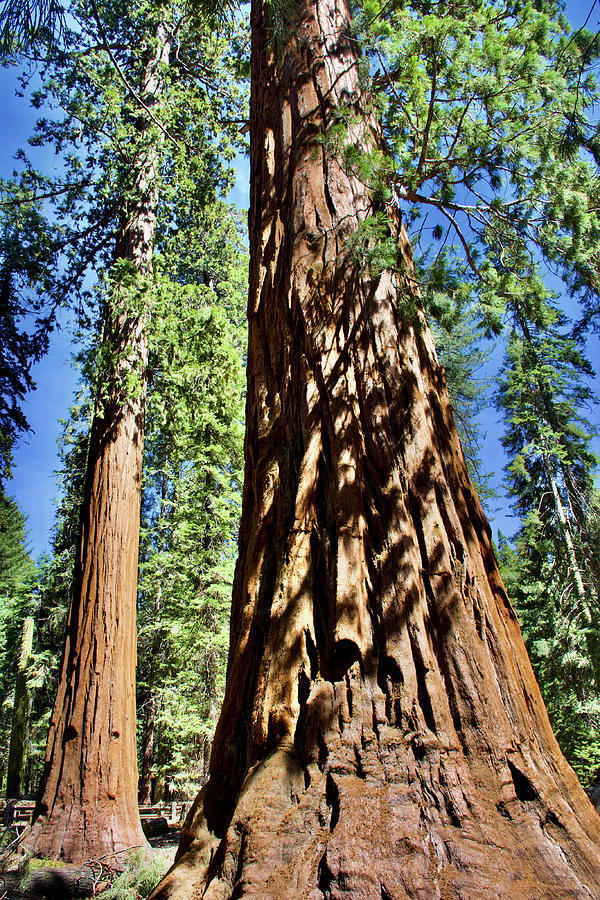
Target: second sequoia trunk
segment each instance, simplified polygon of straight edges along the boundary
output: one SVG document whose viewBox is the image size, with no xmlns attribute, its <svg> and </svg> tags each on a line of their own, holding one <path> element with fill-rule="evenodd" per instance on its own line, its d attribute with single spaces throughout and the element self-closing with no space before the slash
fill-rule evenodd
<svg viewBox="0 0 600 900">
<path fill-rule="evenodd" d="M 36 855 L 78 863 L 146 845 L 139 818 L 135 730 L 136 602 L 149 311 L 143 299 L 127 290 L 132 277 L 150 274 L 156 222 L 157 182 L 161 141 L 151 137 L 151 120 L 142 118 L 139 128 L 139 154 L 131 175 L 130 196 L 123 195 L 121 223 L 114 254 L 116 263 L 129 263 L 124 285 L 113 283 L 105 312 L 103 347 L 107 360 L 92 422 L 72 590 L 57 695 L 52 713 L 43 772 L 30 832 L 25 834 L 22 845 Z M 170 41 L 165 25 L 159 24 L 144 70 L 142 93 L 153 105 L 164 88 L 163 69 L 169 58 Z"/>
<path fill-rule="evenodd" d="M 280 898 L 538 898 L 600 896 L 600 822 L 555 741 L 492 550 L 489 528 L 467 473 L 431 336 L 421 315 L 409 316 L 412 266 L 406 233 L 396 232 L 405 272 L 372 275 L 358 262 L 363 222 L 375 209 L 368 187 L 338 161 L 321 137 L 344 113 L 349 140 L 368 152 L 378 140 L 362 99 L 344 0 L 299 3 L 293 38 L 278 62 L 265 43 L 269 29 L 264 6 L 255 0 L 253 14 L 251 129 L 251 258 L 245 489 L 234 593 L 226 696 L 213 747 L 209 782 L 199 795 L 185 825 L 176 864 L 154 895 L 211 900 L 252 896 Z"/>
</svg>

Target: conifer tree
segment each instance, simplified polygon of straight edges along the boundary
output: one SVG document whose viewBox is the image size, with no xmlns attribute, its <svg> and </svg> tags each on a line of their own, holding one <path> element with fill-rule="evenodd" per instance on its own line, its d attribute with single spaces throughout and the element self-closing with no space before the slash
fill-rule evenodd
<svg viewBox="0 0 600 900">
<path fill-rule="evenodd" d="M 215 123 L 223 104 L 218 60 L 224 43 L 194 25 L 184 9 L 172 4 L 99 4 L 93 1 L 73 4 L 60 46 L 51 43 L 45 58 L 45 76 L 33 99 L 37 105 L 54 101 L 64 113 L 39 121 L 35 141 L 54 144 L 65 156 L 65 173 L 53 181 L 25 166 L 18 190 L 29 192 L 30 202 L 48 196 L 60 220 L 64 268 L 53 290 L 55 296 L 84 295 L 83 278 L 89 268 L 105 268 L 100 317 L 102 331 L 95 362 L 94 403 L 70 604 L 56 700 L 51 718 L 45 765 L 31 828 L 23 843 L 33 852 L 74 862 L 144 843 L 137 808 L 137 775 L 135 745 L 135 619 L 140 503 L 149 328 L 154 300 L 165 289 L 153 257 L 161 239 L 189 218 L 192 204 L 200 208 L 228 178 L 217 156 L 228 143 Z"/>
<path fill-rule="evenodd" d="M 243 252 L 231 212 L 221 203 L 213 209 L 207 210 L 201 227 L 194 233 L 181 235 L 167 255 L 174 274 L 191 283 L 179 286 L 181 301 L 173 311 L 171 292 L 155 313 L 152 333 L 143 510 L 146 534 L 141 553 L 138 704 L 142 728 L 140 801 L 151 802 L 151 772 L 179 776 L 179 786 L 203 780 L 218 707 L 222 693 L 241 487 L 243 394 L 241 362 L 246 279 Z"/>
<path fill-rule="evenodd" d="M 420 305 L 410 247 L 391 193 L 381 188 L 390 159 L 381 153 L 382 139 L 361 67 L 347 3 L 306 0 L 294 7 L 294 24 L 274 35 L 273 6 L 257 0 L 252 9 L 251 178 L 248 385 L 244 492 L 226 690 L 212 753 L 209 777 L 186 822 L 176 864 L 152 896 L 230 898 L 245 896 L 393 898 L 476 896 L 546 896 L 583 897 L 600 892 L 600 823 L 556 744 L 493 553 L 489 530 L 462 457 L 442 371 Z M 526 48 L 540 35 L 535 7 L 460 6 L 438 6 L 420 22 L 413 7 L 375 6 L 376 19 L 430 53 L 429 92 L 437 96 L 438 35 L 450 24 L 465 66 L 489 52 L 506 19 L 516 46 L 510 57 L 533 93 L 547 87 Z M 464 109 L 470 98 L 455 71 L 456 88 L 440 119 L 429 101 L 413 127 L 421 132 L 420 152 L 398 166 L 406 194 L 419 192 L 424 165 L 431 181 L 429 134 Z M 470 165 L 475 135 L 493 168 L 518 159 L 507 143 L 484 142 L 465 111 L 458 174 L 477 191 Z M 491 76 L 472 81 L 473 95 L 486 94 L 494 133 L 495 71 L 507 60 L 493 52 Z M 425 79 L 415 79 L 415 51 L 399 57 L 399 81 L 420 91 Z M 476 15 L 486 15 L 490 41 L 465 47 Z M 515 80 L 511 77 L 497 113 L 512 122 Z M 516 273 L 504 273 L 497 243 L 495 270 L 505 290 Z M 441 71 L 451 70 L 453 55 L 439 54 Z M 453 128 L 446 149 L 453 155 Z"/>
<path fill-rule="evenodd" d="M 561 317 L 549 310 L 550 321 L 537 328 L 520 315 L 510 341 L 498 401 L 504 411 L 507 428 L 504 443 L 511 459 L 508 472 L 516 509 L 523 519 L 513 551 L 505 541 L 502 548 L 503 570 L 523 624 L 526 643 L 561 747 L 582 779 L 588 782 L 598 770 L 600 737 L 598 711 L 600 629 L 598 535 L 598 496 L 594 481 L 598 463 L 590 445 L 592 429 L 582 412 L 593 400 L 589 386 L 590 366 L 573 340 L 561 332 Z"/>
<path fill-rule="evenodd" d="M 0 491 L 0 708 L 2 712 L 0 719 L 0 740 L 1 754 L 0 785 L 4 788 L 3 780 L 6 773 L 11 735 L 18 666 L 19 650 L 24 622 L 32 610 L 32 594 L 35 584 L 35 566 L 28 553 L 25 521 L 15 501 Z M 10 796 L 18 795 L 22 789 L 21 769 L 23 756 L 19 752 L 17 783 L 13 776 Z"/>
<path fill-rule="evenodd" d="M 22 196 L 17 199 L 13 185 L 14 203 L 8 201 L 9 190 L 0 183 L 0 198 L 4 197 L 5 204 L 0 203 L 0 487 L 10 474 L 13 445 L 20 432 L 27 431 L 29 427 L 22 409 L 22 402 L 27 392 L 35 386 L 30 371 L 32 364 L 41 357 L 47 348 L 55 310 L 42 302 L 43 286 L 51 281 L 55 254 L 52 248 L 53 231 L 37 208 Z"/>
<path fill-rule="evenodd" d="M 537 294 L 539 283 L 536 260 L 541 256 L 593 305 L 598 300 L 597 253 L 600 219 L 595 201 L 597 170 L 589 156 L 565 151 L 564 134 L 574 117 L 585 132 L 598 94 L 594 73 L 593 36 L 583 30 L 572 36 L 558 4 L 550 0 L 535 4 L 507 5 L 492 0 L 435 4 L 420 0 L 392 7 L 374 0 L 360 4 L 356 30 L 370 65 L 378 70 L 370 83 L 382 115 L 384 159 L 375 151 L 368 159 L 351 146 L 344 151 L 350 163 L 392 191 L 410 230 L 414 231 L 414 250 L 419 263 L 419 280 L 427 297 L 439 291 L 463 296 L 473 291 L 479 301 L 479 316 L 492 332 L 501 329 L 507 302 Z"/>
<path fill-rule="evenodd" d="M 484 345 L 484 332 L 478 322 L 477 311 L 472 305 L 465 309 L 447 302 L 449 298 L 443 298 L 443 304 L 429 305 L 428 314 L 438 356 L 445 373 L 454 416 L 466 461 L 478 494 L 484 505 L 495 493 L 489 482 L 490 476 L 482 462 L 482 439 L 477 418 L 479 413 L 491 402 L 491 380 L 482 375 L 482 369 L 489 361 L 492 350 Z"/>
<path fill-rule="evenodd" d="M 28 686 L 28 669 L 32 659 L 34 620 L 29 616 L 23 621 L 23 626 L 17 668 L 9 749 L 7 765 L 7 778 L 6 797 L 20 799 L 23 794 L 24 773 L 26 758 L 26 745 L 29 722 L 31 702 Z"/>
</svg>

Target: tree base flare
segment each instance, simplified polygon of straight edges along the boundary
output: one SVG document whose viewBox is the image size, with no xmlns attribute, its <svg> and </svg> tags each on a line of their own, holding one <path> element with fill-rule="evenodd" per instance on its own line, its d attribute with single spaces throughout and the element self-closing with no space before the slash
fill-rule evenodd
<svg viewBox="0 0 600 900">
<path fill-rule="evenodd" d="M 211 781 L 199 797 L 186 823 L 176 865 L 157 889 L 153 899 L 201 897 L 205 900 L 238 900 L 243 897 L 306 900 L 435 900 L 489 900 L 496 897 L 532 900 L 547 898 L 596 898 L 600 896 L 600 859 L 590 835 L 597 837 L 599 826 L 594 809 L 580 806 L 576 814 L 562 792 L 578 790 L 573 783 L 558 785 L 550 797 L 537 790 L 534 763 L 526 774 L 526 752 L 515 751 L 496 763 L 499 770 L 473 771 L 460 748 L 444 747 L 432 737 L 430 746 L 387 725 L 363 735 L 358 745 L 346 739 L 343 727 L 329 746 L 326 763 L 301 763 L 293 751 L 279 750 L 258 764 L 247 775 L 231 820 L 220 837 L 213 829 L 221 814 L 223 786 Z M 569 769 L 553 776 L 571 783 Z"/>
<path fill-rule="evenodd" d="M 52 817 L 41 815 L 23 836 L 20 842 L 21 849 L 37 857 L 64 861 L 70 864 L 79 865 L 101 859 L 113 869 L 125 864 L 127 852 L 140 848 L 150 850 L 139 821 L 128 821 L 128 809 L 102 815 L 95 810 L 87 817 L 74 807 L 69 811 L 62 809 Z"/>
</svg>

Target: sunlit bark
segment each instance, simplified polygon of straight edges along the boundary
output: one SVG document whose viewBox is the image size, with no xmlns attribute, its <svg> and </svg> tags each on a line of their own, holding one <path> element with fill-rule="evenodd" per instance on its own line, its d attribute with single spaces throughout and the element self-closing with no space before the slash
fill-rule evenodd
<svg viewBox="0 0 600 900">
<path fill-rule="evenodd" d="M 392 208 L 387 213 L 401 250 L 403 274 L 369 274 L 356 247 L 360 226 L 376 208 L 369 189 L 320 138 L 345 112 L 349 140 L 368 152 L 377 144 L 377 130 L 359 86 L 347 5 L 341 0 L 300 2 L 291 41 L 279 59 L 269 48 L 264 5 L 256 0 L 252 16 L 251 180 L 248 387 L 244 501 L 234 593 L 226 695 L 213 746 L 209 778 L 186 822 L 176 863 L 154 897 L 390 898 L 593 897 L 600 895 L 599 820 L 556 744 L 493 553 L 490 532 L 467 472 L 430 333 L 421 314 L 415 314 L 410 247 Z"/>
<path fill-rule="evenodd" d="M 57 695 L 51 719 L 44 770 L 34 813 L 34 824 L 22 844 L 37 855 L 76 863 L 146 844 L 139 820 L 135 728 L 136 602 L 142 464 L 148 347 L 147 328 L 148 309 L 135 303 L 115 285 L 106 307 L 103 344 L 110 352 L 92 423 L 72 593 Z M 160 142 L 142 140 L 140 155 L 132 183 L 131 196 L 123 198 L 122 226 L 116 241 L 115 260 L 130 260 L 141 276 L 149 272 L 156 219 L 156 177 L 160 154 Z M 168 59 L 169 44 L 164 27 L 159 25 L 155 50 L 147 61 L 143 95 L 156 98 L 160 92 L 161 68 Z"/>
</svg>

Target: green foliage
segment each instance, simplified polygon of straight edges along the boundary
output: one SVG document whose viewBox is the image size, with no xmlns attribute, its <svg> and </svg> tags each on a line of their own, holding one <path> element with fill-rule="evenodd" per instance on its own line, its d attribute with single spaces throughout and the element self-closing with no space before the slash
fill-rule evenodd
<svg viewBox="0 0 600 900">
<path fill-rule="evenodd" d="M 60 40 L 38 51 L 38 87 L 30 92 L 33 106 L 45 113 L 37 122 L 31 145 L 53 147 L 62 160 L 56 176 L 38 171 L 20 150 L 21 168 L 12 184 L 5 187 L 4 209 L 45 208 L 55 225 L 47 241 L 46 254 L 53 253 L 53 265 L 38 274 L 38 287 L 54 303 L 66 303 L 77 311 L 86 325 L 86 314 L 98 319 L 97 298 L 104 300 L 106 295 L 94 293 L 92 274 L 101 271 L 121 282 L 123 273 L 115 266 L 115 259 L 129 255 L 117 246 L 126 223 L 144 205 L 154 209 L 162 241 L 197 220 L 198 213 L 231 185 L 229 162 L 234 156 L 245 99 L 244 88 L 232 82 L 231 71 L 239 64 L 228 40 L 237 27 L 232 23 L 221 29 L 221 38 L 179 3 L 153 5 L 146 2 L 93 3 L 89 0 L 73 0 L 66 10 L 67 26 Z M 147 71 L 148 59 L 164 46 L 171 49 L 151 73 Z M 34 73 L 26 69 L 21 79 L 26 92 Z M 41 223 L 30 230 L 39 243 L 44 235 Z M 160 241 L 154 243 L 154 251 L 161 251 Z"/>
<path fill-rule="evenodd" d="M 509 344 L 498 400 L 505 415 L 507 429 L 504 442 L 511 458 L 508 468 L 509 486 L 522 521 L 514 550 L 505 540 L 501 544 L 502 573 L 522 624 L 523 634 L 556 734 L 565 755 L 584 783 L 593 780 L 600 766 L 600 597 L 600 505 L 595 483 L 598 462 L 590 446 L 592 430 L 582 411 L 593 399 L 587 380 L 592 370 L 574 341 L 561 331 L 562 318 L 548 306 L 541 326 L 536 326 L 520 314 Z"/>
<path fill-rule="evenodd" d="M 385 186 L 397 195 L 408 228 L 414 231 L 414 249 L 425 272 L 425 292 L 448 289 L 439 276 L 466 283 L 478 295 L 480 320 L 494 333 L 500 331 L 507 301 L 536 295 L 540 283 L 536 268 L 540 254 L 560 270 L 574 290 L 597 295 L 597 254 L 600 220 L 596 202 L 596 168 L 579 154 L 566 158 L 562 150 L 566 121 L 586 122 L 598 94 L 589 68 L 594 56 L 583 40 L 569 40 L 559 5 L 550 0 L 534 4 L 506 4 L 492 0 L 431 3 L 426 0 L 389 4 L 374 0 L 364 0 L 356 18 L 356 35 L 363 43 L 372 75 L 371 84 L 382 117 L 384 141 L 394 168 L 381 176 Z"/>
<path fill-rule="evenodd" d="M 351 237 L 350 244 L 353 256 L 359 266 L 375 277 L 385 270 L 397 268 L 400 263 L 398 247 L 395 239 L 391 235 L 387 216 L 383 213 L 368 217 L 362 221 Z M 405 311 L 407 315 L 414 314 L 416 309 L 410 298 L 406 298 Z"/>
<path fill-rule="evenodd" d="M 236 221 L 217 197 L 231 186 L 230 164 L 239 142 L 239 121 L 244 118 L 245 88 L 230 79 L 240 68 L 241 27 L 230 21 L 213 30 L 215 8 L 208 16 L 205 4 L 164 3 L 72 1 L 66 6 L 62 32 L 49 41 L 32 40 L 30 54 L 40 66 L 31 102 L 41 112 L 31 144 L 54 148 L 60 159 L 57 176 L 37 171 L 23 151 L 20 155 L 21 170 L 3 192 L 3 208 L 11 225 L 6 284 L 37 290 L 51 307 L 66 303 L 78 314 L 81 331 L 99 330 L 82 357 L 86 399 L 73 409 L 63 436 L 62 496 L 51 559 L 44 564 L 35 600 L 38 624 L 38 672 L 44 676 L 33 713 L 33 736 L 48 725 L 78 530 L 78 512 L 84 486 L 90 418 L 142 394 L 148 381 L 145 500 L 148 528 L 142 550 L 140 673 L 150 666 L 149 684 L 161 697 L 157 730 L 164 768 L 173 773 L 198 754 L 198 735 L 209 735 L 222 682 L 241 477 L 243 296 L 246 276 Z M 147 370 L 134 338 L 141 328 L 149 333 L 150 356 Z M 21 259 L 16 253 L 25 220 L 29 226 Z M 142 219 L 145 234 L 131 233 L 130 222 Z M 45 207 L 53 227 L 32 213 Z M 157 498 L 165 482 L 169 511 Z M 206 701 L 199 712 L 196 698 L 204 686 Z M 33 73 L 26 70 L 21 81 L 25 90 Z M 157 634 L 164 649 L 151 653 Z M 164 598 L 155 611 L 155 588 Z"/>
<path fill-rule="evenodd" d="M 244 389 L 242 350 L 244 344 L 245 258 L 231 213 L 222 205 L 206 215 L 204 230 L 182 242 L 181 254 L 186 260 L 191 248 L 202 270 L 204 284 L 179 284 L 167 281 L 153 320 L 145 461 L 143 536 L 139 590 L 139 656 L 138 706 L 140 710 L 140 748 L 150 709 L 155 713 L 153 773 L 176 777 L 179 790 L 192 794 L 202 776 L 223 689 L 229 630 L 229 612 L 240 508 L 243 459 L 243 411 Z M 179 269 L 173 248 L 165 263 L 175 272 Z"/>
<path fill-rule="evenodd" d="M 444 367 L 455 421 L 470 474 L 482 502 L 489 501 L 496 494 L 489 484 L 490 476 L 481 469 L 481 435 L 476 416 L 489 404 L 490 379 L 479 374 L 488 361 L 491 354 L 490 348 L 483 348 L 483 333 L 478 324 L 472 305 L 463 306 L 462 302 L 437 293 L 432 299 L 428 312 L 439 360 Z"/>
<path fill-rule="evenodd" d="M 55 0 L 4 0 L 0 13 L 0 55 L 5 56 L 18 49 L 25 49 L 41 42 L 47 42 L 60 35 L 64 26 L 64 10 L 61 4 Z"/>
<path fill-rule="evenodd" d="M 0 485 L 10 473 L 11 455 L 14 442 L 19 432 L 28 430 L 28 424 L 21 408 L 21 404 L 27 392 L 34 387 L 29 368 L 46 350 L 53 317 L 53 310 L 43 309 L 43 301 L 33 290 L 49 278 L 53 262 L 51 230 L 38 210 L 32 205 L 15 196 L 15 191 L 0 183 Z"/>
<path fill-rule="evenodd" d="M 556 536 L 530 520 L 527 529 L 517 538 L 516 550 L 502 537 L 500 541 L 499 554 L 502 576 L 519 616 L 526 645 L 554 730 L 562 750 L 584 785 L 593 783 L 600 768 L 600 705 L 598 699 L 598 655 L 600 651 L 600 630 L 596 616 L 593 623 L 587 623 L 577 606 L 565 578 L 564 556 L 556 555 Z"/>
<path fill-rule="evenodd" d="M 0 710 L 0 744 L 3 768 L 7 762 L 17 666 L 23 623 L 34 607 L 35 565 L 27 552 L 25 522 L 14 500 L 0 493 Z"/>
<path fill-rule="evenodd" d="M 168 864 L 161 855 L 151 855 L 141 849 L 131 851 L 128 855 L 122 872 L 117 875 L 109 886 L 102 891 L 102 897 L 106 900 L 141 900 L 149 896 L 167 870 Z"/>
<path fill-rule="evenodd" d="M 549 488 L 550 474 L 558 479 L 564 505 L 581 527 L 586 514 L 586 506 L 594 501 L 594 476 L 597 460 L 590 446 L 593 429 L 583 414 L 583 409 L 591 404 L 594 398 L 589 386 L 591 367 L 574 340 L 563 333 L 564 318 L 549 306 L 546 321 L 554 317 L 554 322 L 537 327 L 519 312 L 517 324 L 508 344 L 507 359 L 499 387 L 498 403 L 505 412 L 507 432 L 503 442 L 512 459 L 508 470 L 511 492 L 516 499 L 517 508 L 523 517 L 535 512 L 542 522 L 554 519 L 555 511 Z"/>
</svg>

